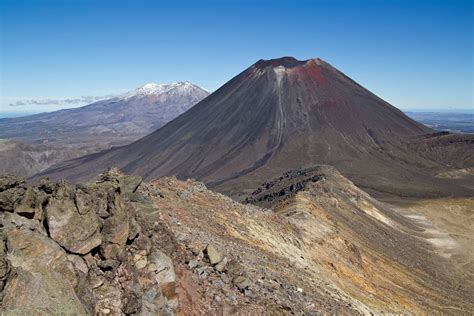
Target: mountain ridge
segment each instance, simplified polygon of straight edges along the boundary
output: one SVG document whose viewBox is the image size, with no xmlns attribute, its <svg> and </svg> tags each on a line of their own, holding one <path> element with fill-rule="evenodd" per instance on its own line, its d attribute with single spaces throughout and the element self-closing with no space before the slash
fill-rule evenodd
<svg viewBox="0 0 474 316">
<path fill-rule="evenodd" d="M 141 175 L 148 179 L 166 175 L 175 175 L 181 178 L 191 177 L 203 181 L 213 189 L 238 198 L 263 181 L 287 170 L 319 164 L 328 164 L 334 166 L 358 185 L 390 194 L 417 195 L 431 195 L 460 193 L 468 194 L 469 189 L 460 187 L 447 180 L 433 179 L 431 170 L 447 168 L 446 162 L 437 161 L 436 155 L 428 156 L 419 155 L 417 147 L 405 144 L 409 140 L 423 141 L 422 134 L 432 134 L 433 130 L 413 120 L 327 63 L 319 59 L 301 61 L 287 57 L 279 59 L 260 60 L 233 78 L 197 105 L 162 128 L 130 145 L 66 163 L 44 173 L 56 177 L 64 177 L 85 181 L 95 171 L 116 165 L 127 172 Z M 417 179 L 413 184 L 406 184 L 409 178 Z"/>
<path fill-rule="evenodd" d="M 31 154 L 24 155 L 26 160 L 15 161 L 19 165 L 25 165 L 22 169 L 15 167 L 15 171 L 21 171 L 19 175 L 28 176 L 41 171 L 55 163 L 85 155 L 116 146 L 128 144 L 156 130 L 188 109 L 208 95 L 207 91 L 189 82 L 179 82 L 170 84 L 147 84 L 114 98 L 98 101 L 82 107 L 62 110 L 16 118 L 0 119 L 0 138 L 6 139 L 27 144 L 36 157 L 43 160 L 38 163 L 34 161 L 27 161 L 25 157 L 32 158 Z M 46 153 L 42 154 L 44 146 L 53 151 L 65 153 L 56 158 Z M 7 148 L 0 143 L 0 149 L 5 157 L 9 157 L 9 153 L 3 149 Z M 10 153 L 13 158 L 22 146 L 17 146 L 15 150 Z M 0 168 L 0 172 L 14 171 L 12 169 L 4 169 Z"/>
</svg>

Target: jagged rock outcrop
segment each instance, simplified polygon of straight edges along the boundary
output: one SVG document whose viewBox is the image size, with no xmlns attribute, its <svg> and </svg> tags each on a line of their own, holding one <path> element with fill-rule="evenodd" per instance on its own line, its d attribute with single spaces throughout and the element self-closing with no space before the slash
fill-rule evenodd
<svg viewBox="0 0 474 316">
<path fill-rule="evenodd" d="M 49 198 L 47 205 L 45 214 L 48 230 L 52 238 L 68 251 L 73 253 L 86 254 L 96 247 L 100 245 L 103 240 L 99 231 L 99 223 L 97 214 L 91 210 L 85 212 L 84 208 L 78 208 L 74 200 L 74 193 L 69 185 L 62 183 L 58 187 L 55 194 Z"/>
<path fill-rule="evenodd" d="M 38 232 L 20 228 L 9 229 L 5 234 L 8 252 L 5 256 L 11 270 L 3 295 L 2 308 L 5 314 L 17 314 L 21 315 L 42 314 L 85 314 L 86 312 L 74 289 L 78 281 L 73 266 L 67 259 L 66 252 L 53 240 Z"/>
<path fill-rule="evenodd" d="M 124 197 L 133 194 L 142 181 L 140 177 L 128 177 L 115 169 L 110 169 L 88 185 L 72 185 L 63 181 L 55 184 L 44 180 L 35 186 L 29 186 L 24 181 L 12 176 L 0 176 L 0 198 L 1 248 L 0 269 L 1 311 L 6 314 L 138 314 L 172 314 L 178 307 L 178 300 L 175 291 L 176 277 L 171 258 L 150 241 L 154 226 L 141 225 L 136 213 L 139 206 Z"/>
</svg>

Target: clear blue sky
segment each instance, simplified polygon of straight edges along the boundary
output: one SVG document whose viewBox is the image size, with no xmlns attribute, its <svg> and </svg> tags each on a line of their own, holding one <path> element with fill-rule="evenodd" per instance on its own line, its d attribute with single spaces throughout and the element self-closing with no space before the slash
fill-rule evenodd
<svg viewBox="0 0 474 316">
<path fill-rule="evenodd" d="M 473 109 L 473 1 L 289 1 L 139 1 L 101 0 L 39 1 L 2 0 L 0 4 L 1 16 L 1 88 L 0 111 L 41 111 L 54 109 L 65 105 L 46 105 L 8 106 L 18 100 L 76 98 L 83 96 L 98 96 L 125 91 L 149 82 L 165 83 L 188 80 L 210 90 L 214 90 L 259 59 L 275 58 L 288 55 L 301 59 L 321 57 L 384 99 L 404 110 L 419 109 Z"/>
</svg>

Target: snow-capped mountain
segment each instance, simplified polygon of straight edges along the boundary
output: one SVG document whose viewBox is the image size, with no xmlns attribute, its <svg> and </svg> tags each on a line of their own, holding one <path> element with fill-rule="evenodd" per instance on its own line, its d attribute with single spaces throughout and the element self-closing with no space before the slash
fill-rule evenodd
<svg viewBox="0 0 474 316">
<path fill-rule="evenodd" d="M 149 83 L 123 94 L 109 99 L 103 100 L 81 107 L 17 118 L 5 119 L 0 119 L 0 138 L 7 139 L 13 139 L 33 145 L 42 144 L 70 148 L 76 150 L 81 148 L 81 153 L 88 153 L 118 145 L 124 145 L 136 140 L 156 130 L 186 111 L 207 96 L 209 92 L 200 87 L 189 82 L 178 82 L 169 84 L 163 84 Z"/>
<path fill-rule="evenodd" d="M 124 99 L 128 99 L 136 97 L 141 97 L 153 95 L 170 94 L 178 95 L 181 94 L 195 94 L 201 92 L 204 94 L 208 94 L 208 91 L 202 88 L 187 81 L 183 82 L 179 82 L 167 84 L 148 83 L 124 94 L 117 97 Z"/>
</svg>

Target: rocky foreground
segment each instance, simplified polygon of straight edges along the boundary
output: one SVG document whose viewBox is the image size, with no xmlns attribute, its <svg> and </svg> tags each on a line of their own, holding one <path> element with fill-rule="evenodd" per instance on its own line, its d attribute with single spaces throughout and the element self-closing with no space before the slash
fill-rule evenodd
<svg viewBox="0 0 474 316">
<path fill-rule="evenodd" d="M 184 240 L 169 229 L 170 223 L 164 220 L 154 199 L 164 198 L 159 187 L 142 183 L 140 177 L 126 176 L 113 169 L 101 175 L 89 185 L 73 185 L 66 182 L 52 183 L 45 179 L 36 185 L 29 185 L 24 181 L 12 176 L 4 176 L 0 179 L 1 237 L 1 309 L 4 314 L 115 314 L 171 315 L 176 312 L 186 313 L 202 313 L 240 310 L 239 305 L 250 305 L 250 310 L 264 311 L 264 305 L 257 304 L 263 293 L 258 291 L 258 280 L 247 277 L 243 266 L 224 249 L 213 243 L 211 237 L 206 244 L 199 240 Z M 208 192 L 203 184 L 193 182 L 191 187 L 172 197 L 183 201 L 194 192 Z M 287 291 L 302 300 L 302 290 L 274 279 L 268 281 L 273 282 L 277 291 Z M 284 293 L 278 295 L 282 300 L 275 309 L 292 310 L 291 303 Z M 171 225 L 181 225 L 176 218 L 170 218 Z M 220 195 L 215 195 L 231 204 L 236 203 Z M 166 180 L 177 185 L 179 181 L 170 178 Z M 243 209 L 254 209 L 250 207 L 239 206 Z"/>
<path fill-rule="evenodd" d="M 116 169 L 108 170 L 86 185 L 42 180 L 34 185 L 12 176 L 0 177 L 0 216 L 1 230 L 0 291 L 2 314 L 146 314 L 316 314 L 321 312 L 342 314 L 397 313 L 465 313 L 471 311 L 472 274 L 450 268 L 448 259 L 437 255 L 434 248 L 424 242 L 412 223 L 389 211 L 330 167 L 318 167 L 286 173 L 278 179 L 265 183 L 249 196 L 248 201 L 271 209 L 236 202 L 225 196 L 208 190 L 201 182 L 165 177 L 145 184 L 139 176 L 127 176 Z"/>
</svg>

